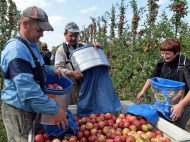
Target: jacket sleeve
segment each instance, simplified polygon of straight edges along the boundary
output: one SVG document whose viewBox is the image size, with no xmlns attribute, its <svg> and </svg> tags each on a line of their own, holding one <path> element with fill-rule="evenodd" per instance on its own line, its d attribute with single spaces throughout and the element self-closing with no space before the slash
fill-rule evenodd
<svg viewBox="0 0 190 142">
<path fill-rule="evenodd" d="M 72 69 L 71 71 L 67 66 L 66 68 L 66 63 L 67 59 L 66 54 L 64 51 L 63 46 L 60 46 L 57 50 L 55 56 L 55 69 L 61 69 L 67 76 L 71 76 Z"/>
<path fill-rule="evenodd" d="M 163 59 L 159 60 L 156 66 L 151 74 L 149 78 L 156 77 L 160 77 L 161 72 L 162 68 L 162 66 L 164 63 Z"/>
<path fill-rule="evenodd" d="M 46 74 L 49 73 L 54 73 L 55 69 L 54 66 L 49 65 L 45 65 L 45 70 Z"/>
<path fill-rule="evenodd" d="M 49 114 L 53 115 L 57 113 L 58 109 L 59 109 L 56 103 L 53 99 L 48 98 L 48 96 L 44 94 L 44 93 L 41 89 L 39 85 L 34 81 L 33 76 L 32 74 L 25 73 L 21 73 L 13 78 L 13 81 L 17 89 L 17 92 L 19 96 L 21 102 L 24 106 L 24 103 L 29 103 L 31 108 L 36 112 L 42 113 Z"/>
</svg>

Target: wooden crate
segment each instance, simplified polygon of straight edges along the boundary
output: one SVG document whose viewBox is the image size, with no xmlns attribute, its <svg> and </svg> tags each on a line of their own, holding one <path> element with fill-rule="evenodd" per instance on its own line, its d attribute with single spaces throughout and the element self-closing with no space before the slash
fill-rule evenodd
<svg viewBox="0 0 190 142">
<path fill-rule="evenodd" d="M 159 117 L 159 118 L 155 126 L 155 128 L 161 130 L 163 133 L 163 135 L 168 137 L 171 138 L 172 142 L 190 142 L 190 133 L 189 133 L 186 131 L 180 128 L 165 120 Z M 28 142 L 34 142 L 34 137 L 37 126 L 39 129 L 39 125 L 40 125 L 38 121 L 36 120 L 40 120 L 37 118 L 33 125 L 32 129 L 30 131 L 29 135 Z M 129 101 L 121 101 L 121 103 L 123 108 L 124 109 L 120 112 L 123 113 L 127 110 L 128 106 L 129 108 L 132 104 L 133 106 L 133 103 Z M 74 114 L 77 114 L 77 106 L 75 105 L 71 105 L 67 108 Z"/>
</svg>

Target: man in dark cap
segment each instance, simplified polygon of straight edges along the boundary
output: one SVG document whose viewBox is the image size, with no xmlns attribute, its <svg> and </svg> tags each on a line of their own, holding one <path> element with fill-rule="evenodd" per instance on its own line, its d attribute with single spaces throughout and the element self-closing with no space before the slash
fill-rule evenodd
<svg viewBox="0 0 190 142">
<path fill-rule="evenodd" d="M 78 42 L 78 38 L 80 30 L 77 24 L 73 22 L 69 22 L 65 27 L 65 30 L 64 35 L 66 40 L 57 50 L 55 56 L 55 68 L 62 70 L 65 74 L 68 77 L 72 80 L 73 84 L 72 91 L 71 90 L 70 104 L 72 105 L 77 104 L 77 98 L 78 98 L 81 85 L 80 79 L 83 77 L 82 73 L 78 70 L 74 70 L 72 67 L 71 63 L 69 61 L 69 56 L 72 51 L 77 48 L 86 45 L 85 43 Z M 101 46 L 99 42 L 95 42 L 93 43 L 94 47 L 99 47 Z"/>
<path fill-rule="evenodd" d="M 40 55 L 38 41 L 43 35 L 43 31 L 53 31 L 53 27 L 49 23 L 47 14 L 40 8 L 35 6 L 31 6 L 24 10 L 20 20 L 20 30 L 16 38 L 12 38 L 5 44 L 1 53 L 1 66 L 3 75 L 5 79 L 5 88 L 1 91 L 2 107 L 2 116 L 8 139 L 9 142 L 28 142 L 28 137 L 29 131 L 31 128 L 36 115 L 36 113 L 40 113 L 49 114 L 53 116 L 54 121 L 55 125 L 60 126 L 60 123 L 64 128 L 68 123 L 66 118 L 66 114 L 56 103 L 53 99 L 49 98 L 45 95 L 43 91 L 44 79 L 45 73 L 55 73 L 60 77 L 61 73 L 63 75 L 65 74 L 59 70 L 55 70 L 52 66 L 44 66 L 43 57 Z M 38 62 L 39 66 L 36 66 Z"/>
<path fill-rule="evenodd" d="M 45 65 L 51 65 L 51 59 L 50 61 L 51 57 L 51 53 L 48 49 L 47 46 L 47 42 L 46 44 L 45 42 L 41 44 L 41 47 L 42 51 L 40 53 L 42 56 L 44 60 Z"/>
</svg>

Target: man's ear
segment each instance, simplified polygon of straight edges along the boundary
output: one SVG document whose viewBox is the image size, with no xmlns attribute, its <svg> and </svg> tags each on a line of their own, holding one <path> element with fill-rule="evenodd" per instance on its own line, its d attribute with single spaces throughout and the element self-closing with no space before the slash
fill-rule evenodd
<svg viewBox="0 0 190 142">
<path fill-rule="evenodd" d="M 24 20 L 23 19 L 22 24 L 25 28 L 28 23 L 28 21 Z"/>
</svg>

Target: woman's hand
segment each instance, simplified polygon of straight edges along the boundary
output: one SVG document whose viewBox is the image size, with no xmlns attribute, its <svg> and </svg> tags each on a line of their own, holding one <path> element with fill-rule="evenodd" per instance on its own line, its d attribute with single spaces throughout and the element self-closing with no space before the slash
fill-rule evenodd
<svg viewBox="0 0 190 142">
<path fill-rule="evenodd" d="M 137 100 L 136 99 L 137 104 L 140 104 L 141 102 L 141 97 L 144 96 L 145 93 L 142 91 L 138 93 L 136 98 Z"/>
<path fill-rule="evenodd" d="M 181 115 L 183 111 L 183 106 L 178 103 L 179 104 L 174 105 L 171 109 L 172 115 L 171 116 L 172 120 L 177 120 L 180 116 L 181 118 Z"/>
</svg>

